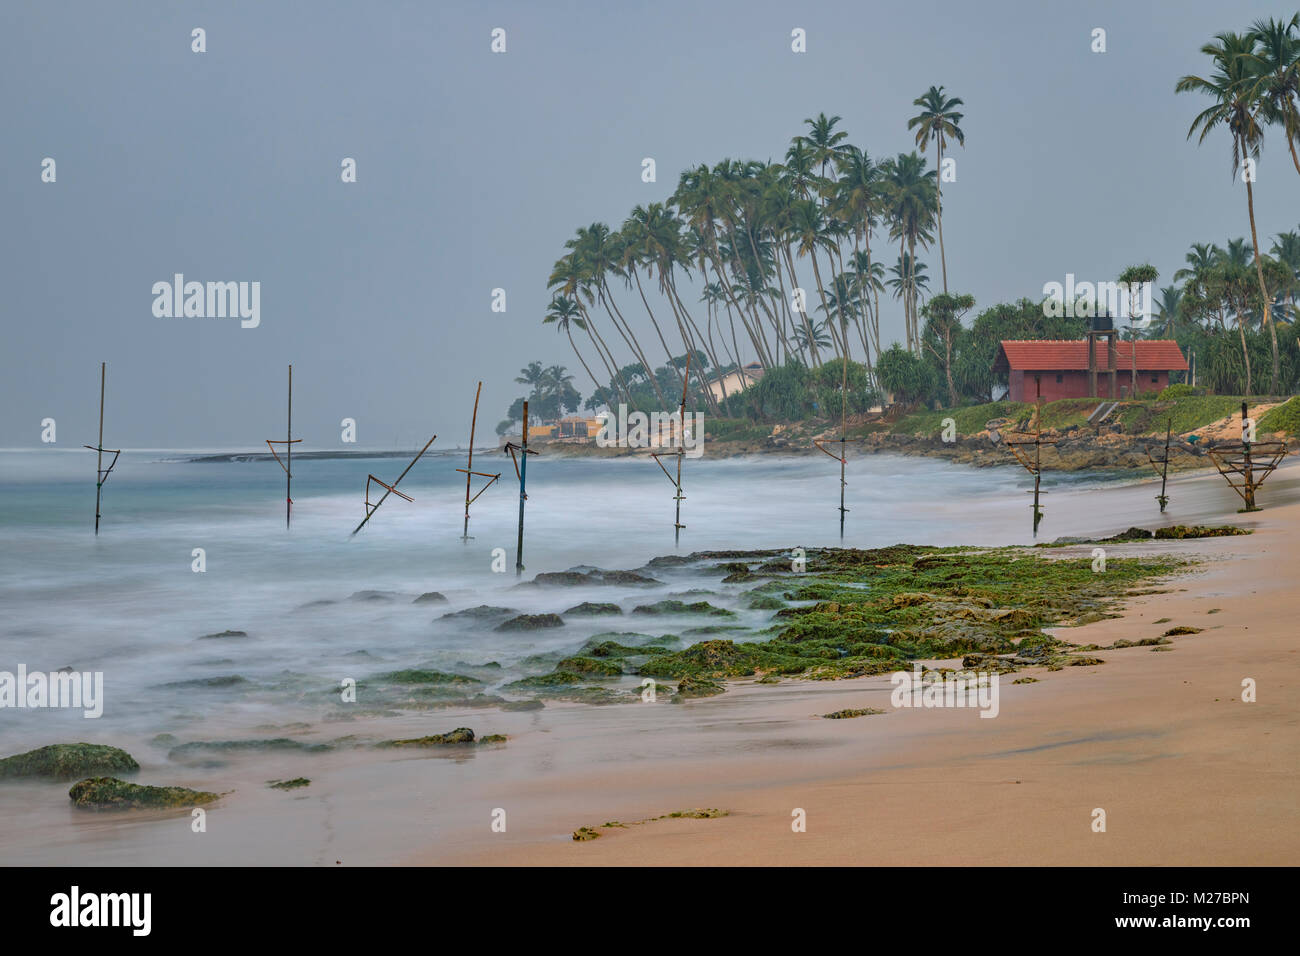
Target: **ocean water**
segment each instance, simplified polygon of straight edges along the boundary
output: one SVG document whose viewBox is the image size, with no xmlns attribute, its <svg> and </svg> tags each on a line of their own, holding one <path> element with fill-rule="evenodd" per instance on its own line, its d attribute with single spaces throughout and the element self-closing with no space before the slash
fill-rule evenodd
<svg viewBox="0 0 1300 956">
<path fill-rule="evenodd" d="M 693 622 L 660 622 L 641 617 L 575 619 L 556 631 L 505 633 L 440 615 L 487 603 L 529 613 L 560 612 L 583 601 L 612 601 L 630 609 L 703 584 L 666 571 L 657 587 L 518 588 L 538 572 L 580 567 L 633 570 L 655 556 L 709 549 L 809 547 L 838 544 L 838 466 L 826 457 L 688 460 L 684 467 L 683 532 L 674 547 L 672 484 L 647 459 L 530 458 L 523 579 L 514 574 L 518 487 L 509 458 L 494 452 L 476 455 L 475 468 L 503 475 L 473 506 L 470 542 L 462 542 L 463 452 L 430 452 L 400 485 L 412 503 L 391 496 L 359 535 L 349 536 L 362 516 L 366 475 L 395 479 L 406 458 L 301 459 L 295 463 L 293 525 L 284 528 L 284 473 L 274 461 L 195 462 L 176 451 L 126 451 L 105 486 L 100 535 L 93 535 L 94 454 L 55 449 L 0 452 L 0 670 L 52 671 L 64 667 L 105 673 L 105 715 L 93 722 L 69 710 L 8 710 L 0 721 L 0 754 L 69 737 L 215 732 L 325 713 L 342 679 L 420 665 L 450 671 L 495 660 L 503 670 L 488 692 L 524 673 L 519 662 L 529 655 L 572 650 L 597 631 L 679 632 Z M 1027 477 L 1018 467 L 974 469 L 925 458 L 862 456 L 849 463 L 847 547 L 875 547 L 899 542 L 1004 544 L 1031 542 Z M 1047 481 L 1045 537 L 1100 530 L 1085 502 L 1098 476 L 1078 475 Z M 715 603 L 738 608 L 741 585 L 717 588 Z M 427 590 L 445 594 L 446 605 L 413 604 Z M 246 631 L 247 639 L 202 639 L 225 630 Z M 191 570 L 195 548 L 205 549 L 206 571 Z M 740 624 L 765 624 L 761 614 L 742 614 Z M 1111 515 L 1110 525 L 1127 526 L 1123 515 Z"/>
</svg>

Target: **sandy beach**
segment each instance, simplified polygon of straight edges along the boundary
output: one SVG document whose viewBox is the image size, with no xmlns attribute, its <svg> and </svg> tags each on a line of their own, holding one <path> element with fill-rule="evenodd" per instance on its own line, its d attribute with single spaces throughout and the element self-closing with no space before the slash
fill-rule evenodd
<svg viewBox="0 0 1300 956">
<path fill-rule="evenodd" d="M 1300 682 L 1291 582 L 1280 572 L 1300 559 L 1298 469 L 1291 465 L 1272 478 L 1262 512 L 1243 516 L 1226 509 L 1219 521 L 1255 528 L 1251 536 L 1149 545 L 1112 546 L 1114 556 L 1164 548 L 1203 557 L 1204 566 L 1167 584 L 1168 592 L 1133 598 L 1122 617 L 1068 630 L 1071 642 L 1100 644 L 1158 636 L 1171 626 L 1201 627 L 1201 633 L 1173 638 L 1170 652 L 1141 647 L 1097 652 L 1106 665 L 1035 673 L 1037 684 L 1003 684 L 1000 716 L 983 720 L 972 709 L 891 710 L 887 677 L 768 686 L 736 681 L 724 697 L 685 703 L 686 718 L 657 724 L 633 706 L 589 726 L 557 722 L 544 733 L 511 740 L 512 759 L 547 769 L 498 790 L 497 803 L 509 812 L 508 833 L 491 833 L 486 821 L 464 851 L 418 849 L 407 863 L 542 865 L 928 865 L 932 864 L 1105 865 L 1284 865 L 1300 860 L 1300 718 L 1294 705 Z M 622 828 L 599 826 L 610 821 L 634 822 L 690 807 L 727 810 L 725 818 L 660 820 Z M 833 722 L 815 716 L 841 708 L 883 708 L 886 714 Z M 582 826 L 599 827 L 600 839 L 576 843 L 569 832 Z M 1243 679 L 1257 683 L 1257 702 L 1242 703 Z M 806 832 L 791 831 L 794 809 L 806 811 Z M 1106 832 L 1091 829 L 1095 808 L 1106 810 Z M 1191 481 L 1223 484 L 1209 473 Z"/>
</svg>

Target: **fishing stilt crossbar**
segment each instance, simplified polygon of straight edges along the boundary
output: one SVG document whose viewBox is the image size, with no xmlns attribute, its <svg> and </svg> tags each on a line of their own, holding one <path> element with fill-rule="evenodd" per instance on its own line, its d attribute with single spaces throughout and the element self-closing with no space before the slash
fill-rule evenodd
<svg viewBox="0 0 1300 956">
<path fill-rule="evenodd" d="M 378 508 L 391 494 L 395 494 L 409 502 L 414 499 L 395 488 L 419 460 L 436 439 L 436 433 L 416 455 L 394 482 L 390 485 L 372 475 L 368 475 L 366 487 L 365 516 L 352 533 L 353 536 L 364 527 Z M 385 489 L 385 493 L 373 505 L 369 499 L 371 482 L 377 484 Z"/>
</svg>

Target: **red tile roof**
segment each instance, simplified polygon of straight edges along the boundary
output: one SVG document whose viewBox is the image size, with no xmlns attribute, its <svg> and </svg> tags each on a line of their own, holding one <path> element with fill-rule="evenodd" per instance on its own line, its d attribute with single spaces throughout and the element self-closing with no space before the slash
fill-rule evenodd
<svg viewBox="0 0 1300 956">
<path fill-rule="evenodd" d="M 995 364 L 995 369 L 1036 370 L 1047 371 L 1088 370 L 1088 346 L 1086 340 L 1002 340 Z M 1169 340 L 1137 341 L 1137 364 L 1140 371 L 1187 370 L 1189 366 L 1176 342 Z M 1116 343 L 1117 367 L 1121 370 L 1132 369 L 1132 342 L 1120 341 Z M 1107 369 L 1106 348 L 1104 342 L 1097 342 L 1097 361 L 1099 369 Z"/>
</svg>

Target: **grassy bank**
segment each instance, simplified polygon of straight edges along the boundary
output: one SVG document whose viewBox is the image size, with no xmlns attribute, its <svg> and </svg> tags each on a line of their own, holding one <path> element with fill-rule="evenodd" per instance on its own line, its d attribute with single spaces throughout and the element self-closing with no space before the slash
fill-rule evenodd
<svg viewBox="0 0 1300 956">
<path fill-rule="evenodd" d="M 1120 425 L 1125 434 L 1136 436 L 1163 436 L 1170 421 L 1175 435 L 1192 433 L 1239 412 L 1242 396 L 1186 396 L 1168 400 L 1143 400 L 1125 401 L 1107 418 L 1106 425 Z M 1009 418 L 1012 428 L 1028 428 L 1032 420 L 1033 404 L 1004 401 L 964 407 L 953 410 L 920 411 L 901 418 L 891 429 L 894 434 L 932 437 L 942 431 L 944 419 L 953 418 L 958 435 L 974 435 L 985 429 L 987 421 Z M 1089 427 L 1086 419 L 1098 407 L 1099 399 L 1066 399 L 1043 404 L 1042 427 L 1060 430 Z M 1292 434 L 1300 430 L 1300 404 L 1293 400 L 1264 414 L 1257 424 L 1260 432 L 1281 431 Z"/>
</svg>

